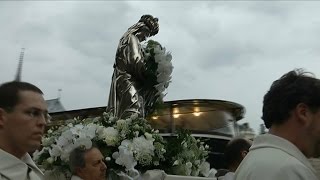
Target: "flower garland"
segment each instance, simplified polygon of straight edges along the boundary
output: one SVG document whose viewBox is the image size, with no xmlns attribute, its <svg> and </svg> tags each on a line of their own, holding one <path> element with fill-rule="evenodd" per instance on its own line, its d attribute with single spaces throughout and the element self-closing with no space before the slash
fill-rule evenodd
<svg viewBox="0 0 320 180">
<path fill-rule="evenodd" d="M 162 47 L 160 43 L 156 41 L 152 40 L 148 40 L 146 44 L 143 45 L 143 51 L 145 56 L 147 69 L 149 74 L 147 82 L 148 84 L 156 89 L 162 99 L 165 95 L 165 91 L 168 87 L 170 82 L 171 82 L 171 75 L 173 70 L 173 66 L 171 61 L 172 57 L 171 53 L 167 52 L 165 47 Z"/>
</svg>

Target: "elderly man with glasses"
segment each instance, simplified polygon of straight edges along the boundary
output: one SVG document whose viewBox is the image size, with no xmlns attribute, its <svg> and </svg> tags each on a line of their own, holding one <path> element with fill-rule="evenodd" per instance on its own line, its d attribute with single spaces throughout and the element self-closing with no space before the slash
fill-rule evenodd
<svg viewBox="0 0 320 180">
<path fill-rule="evenodd" d="M 35 164 L 28 153 L 28 152 L 32 152 L 39 148 L 41 144 L 41 140 L 44 133 L 45 127 L 51 117 L 48 114 L 46 102 L 44 100 L 42 91 L 37 87 L 29 83 L 12 81 L 14 82 L 8 82 L 0 85 L 0 180 L 4 179 L 7 180 L 39 180 L 44 179 L 41 171 Z"/>
</svg>

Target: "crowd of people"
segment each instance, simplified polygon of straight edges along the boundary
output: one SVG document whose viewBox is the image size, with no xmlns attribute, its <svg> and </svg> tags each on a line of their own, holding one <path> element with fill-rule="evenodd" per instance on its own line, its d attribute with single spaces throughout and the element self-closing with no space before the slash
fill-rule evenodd
<svg viewBox="0 0 320 180">
<path fill-rule="evenodd" d="M 225 152 L 226 169 L 218 170 L 215 178 L 219 180 L 318 180 L 317 172 L 309 159 L 320 157 L 320 80 L 310 74 L 298 69 L 287 73 L 273 83 L 263 100 L 262 118 L 269 132 L 254 138 L 253 142 L 239 138 L 230 141 L 227 146 Z M 44 179 L 43 173 L 33 161 L 28 152 L 33 152 L 41 146 L 41 139 L 45 132 L 46 125 L 50 119 L 42 91 L 31 83 L 14 81 L 5 83 L 0 86 L 0 180 L 40 180 Z M 107 168 L 102 155 L 98 148 L 94 147 L 87 149 L 81 146 L 72 151 L 69 158 L 70 168 L 73 174 L 72 180 L 99 180 L 106 179 L 106 172 Z"/>
</svg>

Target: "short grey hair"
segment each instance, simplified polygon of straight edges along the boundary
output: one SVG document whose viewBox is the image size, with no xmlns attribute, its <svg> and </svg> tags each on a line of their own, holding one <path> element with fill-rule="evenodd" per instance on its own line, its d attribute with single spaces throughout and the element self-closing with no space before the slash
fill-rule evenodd
<svg viewBox="0 0 320 180">
<path fill-rule="evenodd" d="M 85 163 L 85 153 L 91 150 L 93 147 L 89 149 L 86 149 L 85 146 L 80 146 L 71 151 L 69 158 L 69 163 L 70 169 L 73 175 L 76 175 L 76 169 L 79 168 L 84 168 L 86 164 Z"/>
</svg>

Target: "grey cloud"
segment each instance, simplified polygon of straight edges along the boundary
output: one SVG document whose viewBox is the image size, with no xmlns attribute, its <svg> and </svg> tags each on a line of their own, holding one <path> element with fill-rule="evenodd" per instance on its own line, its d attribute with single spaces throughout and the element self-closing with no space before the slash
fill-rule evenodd
<svg viewBox="0 0 320 180">
<path fill-rule="evenodd" d="M 141 15 L 147 13 L 159 17 L 160 31 L 153 39 L 157 40 L 172 52 L 174 69 L 173 76 L 165 100 L 198 98 L 221 99 L 242 103 L 247 109 L 246 118 L 242 121 L 248 121 L 256 128 L 260 122 L 262 97 L 274 79 L 292 68 L 300 66 L 306 67 L 310 72 L 317 72 L 320 42 L 318 32 L 320 28 L 319 11 L 320 2 L 279 2 L 241 1 L 237 2 L 221 1 L 173 1 L 119 1 L 69 2 L 62 1 L 52 2 L 28 1 L 16 2 L 0 2 L 0 20 L 1 30 L 0 55 L 1 81 L 13 80 L 17 66 L 20 48 L 26 46 L 25 61 L 23 72 L 23 80 L 35 83 L 43 89 L 47 98 L 56 98 L 58 89 L 62 88 L 62 101 L 67 109 L 85 108 L 106 105 L 112 73 L 115 53 L 120 37 L 133 23 L 137 22 Z"/>
<path fill-rule="evenodd" d="M 247 65 L 251 63 L 252 61 L 256 60 L 255 57 L 261 53 L 262 53 L 260 49 L 257 48 L 259 47 L 254 47 L 251 45 L 247 45 L 231 41 L 227 43 L 224 43 L 203 47 L 203 49 L 199 49 L 198 53 L 200 54 L 200 58 L 204 58 L 200 60 L 199 59 L 200 68 L 207 69 L 214 69 L 219 68 L 224 66 L 237 65 Z"/>
<path fill-rule="evenodd" d="M 115 22 L 126 22 L 127 20 L 125 13 L 114 16 L 118 12 L 130 12 L 130 8 L 125 2 L 115 3 L 116 2 L 104 3 L 100 2 L 100 3 L 88 5 L 87 3 L 81 3 L 75 6 L 71 12 L 64 14 L 59 18 L 55 19 L 57 26 L 62 27 L 59 31 L 61 38 L 71 47 L 89 57 L 98 57 L 99 60 L 111 64 L 113 63 L 113 59 L 118 41 L 117 36 L 120 37 L 124 32 L 119 31 L 122 29 L 120 24 Z"/>
</svg>

